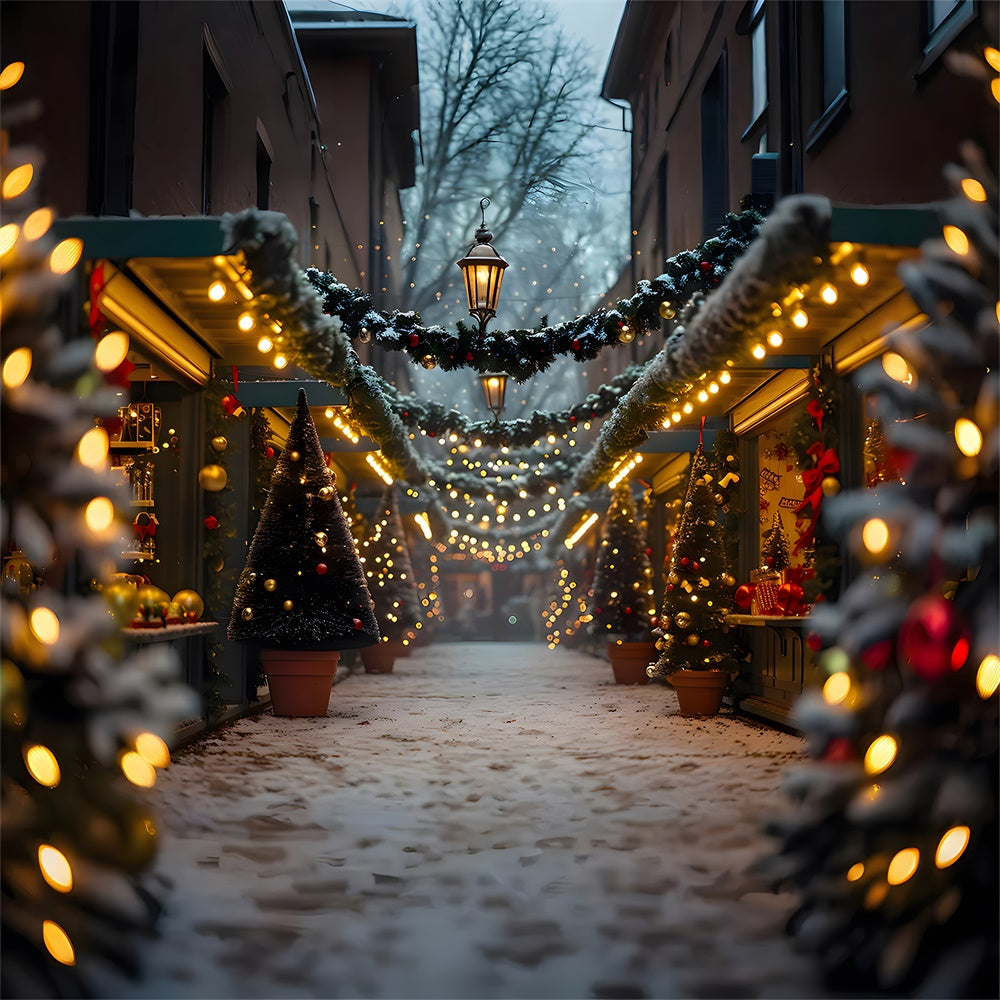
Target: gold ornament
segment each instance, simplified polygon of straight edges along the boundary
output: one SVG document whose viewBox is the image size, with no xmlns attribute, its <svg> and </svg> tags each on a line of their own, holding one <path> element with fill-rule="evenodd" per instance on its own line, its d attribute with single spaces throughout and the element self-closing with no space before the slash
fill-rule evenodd
<svg viewBox="0 0 1000 1000">
<path fill-rule="evenodd" d="M 431 355 L 426 355 L 421 358 L 421 363 L 424 368 L 428 370 L 431 370 L 435 368 L 437 363 L 435 358 Z"/>
<path fill-rule="evenodd" d="M 266 591 L 271 592 L 275 590 L 277 585 L 275 579 L 269 578 L 264 581 L 264 587 Z"/>
<path fill-rule="evenodd" d="M 199 483 L 204 490 L 211 492 L 218 492 L 222 490 L 226 487 L 228 479 L 227 473 L 224 467 L 216 464 L 207 464 L 198 472 Z"/>
<path fill-rule="evenodd" d="M 666 648 L 666 644 L 665 639 L 661 638 L 656 640 L 655 647 L 656 649 L 661 651 Z"/>
<path fill-rule="evenodd" d="M 293 601 L 290 599 L 288 599 L 283 602 L 283 607 L 285 611 L 291 611 L 293 607 Z"/>
<path fill-rule="evenodd" d="M 242 609 L 241 616 L 244 621 L 250 621 L 253 616 L 253 611 L 251 607 L 245 607 Z"/>
<path fill-rule="evenodd" d="M 335 491 L 334 487 L 330 486 L 324 486 L 319 489 L 318 494 L 321 499 L 328 500 L 333 498 Z"/>
<path fill-rule="evenodd" d="M 728 573 L 723 573 L 720 578 L 721 583 L 726 587 L 731 587 L 735 585 L 735 577 Z"/>
<path fill-rule="evenodd" d="M 632 343 L 635 339 L 635 332 L 627 325 L 623 325 L 619 333 L 619 340 L 623 343 Z"/>
<path fill-rule="evenodd" d="M 322 547 L 326 546 L 328 540 L 328 536 L 326 532 L 322 531 L 318 531 L 315 535 L 315 541 L 318 546 Z"/>
<path fill-rule="evenodd" d="M 140 602 L 138 589 L 133 585 L 124 581 L 114 581 L 104 586 L 102 593 L 105 601 L 108 605 L 114 618 L 120 625 L 125 626 L 135 617 Z"/>
<path fill-rule="evenodd" d="M 170 621 L 175 622 L 183 620 L 184 614 L 181 605 L 174 601 L 171 601 L 167 607 L 167 620 Z"/>
<path fill-rule="evenodd" d="M 697 646 L 700 642 L 700 636 L 695 633 L 691 633 L 687 638 L 687 643 L 692 646 Z"/>
<path fill-rule="evenodd" d="M 691 623 L 691 615 L 685 611 L 676 612 L 675 619 L 675 623 L 678 628 L 684 629 L 689 627 Z"/>
<path fill-rule="evenodd" d="M 162 612 L 166 610 L 170 602 L 170 598 L 168 594 L 158 587 L 148 585 L 137 589 L 138 602 L 145 610 L 147 619 L 160 616 Z"/>
<path fill-rule="evenodd" d="M 725 500 L 724 496 L 720 493 L 716 493 L 714 496 L 714 499 L 717 505 L 722 505 Z"/>
<path fill-rule="evenodd" d="M 219 453 L 224 452 L 228 445 L 228 441 L 226 437 L 221 435 L 213 438 L 211 442 L 211 446 L 213 450 Z"/>
<path fill-rule="evenodd" d="M 300 457 L 301 457 L 299 452 L 294 450 L 290 452 L 288 456 L 290 461 L 295 462 L 299 461 Z"/>
<path fill-rule="evenodd" d="M 191 589 L 182 589 L 173 595 L 173 602 L 179 605 L 186 619 L 194 621 L 200 620 L 204 612 L 204 602 L 200 595 L 195 591 Z M 193 613 L 193 618 L 189 616 Z"/>
<path fill-rule="evenodd" d="M 680 578 L 677 573 L 671 573 L 668 577 L 668 583 L 675 584 L 675 585 L 679 582 Z"/>
<path fill-rule="evenodd" d="M 834 476 L 828 476 L 823 479 L 821 483 L 821 490 L 824 496 L 830 497 L 839 493 L 841 488 L 839 481 Z"/>
<path fill-rule="evenodd" d="M 671 302 L 667 301 L 662 301 L 659 306 L 659 313 L 661 317 L 668 320 L 673 319 L 676 315 L 676 310 Z"/>
</svg>

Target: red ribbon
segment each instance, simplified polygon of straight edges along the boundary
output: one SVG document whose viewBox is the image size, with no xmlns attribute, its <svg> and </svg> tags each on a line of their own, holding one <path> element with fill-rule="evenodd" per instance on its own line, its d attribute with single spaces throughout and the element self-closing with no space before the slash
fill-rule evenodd
<svg viewBox="0 0 1000 1000">
<path fill-rule="evenodd" d="M 104 318 L 100 311 L 99 304 L 99 297 L 105 285 L 103 261 L 94 267 L 91 274 L 89 288 L 90 299 L 89 324 L 93 338 L 99 340 L 104 323 Z"/>
<path fill-rule="evenodd" d="M 823 497 L 822 488 L 822 481 L 828 476 L 836 475 L 840 469 L 839 459 L 834 449 L 824 447 L 822 442 L 815 442 L 806 452 L 816 460 L 815 467 L 803 471 L 802 476 L 805 493 L 804 498 L 796 508 L 796 515 L 808 516 L 811 520 L 809 525 L 800 536 L 793 550 L 793 554 L 797 553 L 810 542 L 815 532 L 817 517 L 820 511 Z M 811 513 L 806 512 L 811 506 Z"/>
<path fill-rule="evenodd" d="M 703 414 L 700 419 L 699 434 L 699 447 L 703 447 L 703 434 L 707 415 Z"/>
<path fill-rule="evenodd" d="M 817 429 L 822 433 L 822 425 L 825 414 L 825 411 L 820 403 L 816 399 L 811 399 L 807 405 L 807 413 L 816 423 Z"/>
<path fill-rule="evenodd" d="M 233 394 L 234 396 L 238 396 L 238 368 L 234 365 L 232 368 Z"/>
</svg>

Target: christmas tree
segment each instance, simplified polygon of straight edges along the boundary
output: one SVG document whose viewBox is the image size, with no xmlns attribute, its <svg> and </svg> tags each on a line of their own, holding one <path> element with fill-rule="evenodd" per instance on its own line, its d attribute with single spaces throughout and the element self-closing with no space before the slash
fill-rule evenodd
<svg viewBox="0 0 1000 1000">
<path fill-rule="evenodd" d="M 734 579 L 727 571 L 721 525 L 718 521 L 713 481 L 703 449 L 701 443 L 692 459 L 684 505 L 676 536 L 659 617 L 659 660 L 648 669 L 651 677 L 665 677 L 680 669 L 699 670 L 731 670 L 736 667 L 731 653 L 733 637 L 723 618 L 731 611 Z"/>
<path fill-rule="evenodd" d="M 780 573 L 789 567 L 789 551 L 788 538 L 783 526 L 780 513 L 775 511 L 773 517 L 771 529 L 766 533 L 762 550 L 762 561 L 764 566 L 773 571 Z"/>
<path fill-rule="evenodd" d="M 592 636 L 607 638 L 619 636 L 632 641 L 649 639 L 650 620 L 655 611 L 653 605 L 652 572 L 644 536 L 629 483 L 622 483 L 615 489 L 603 526 L 602 537 L 597 550 L 592 594 L 589 608 L 592 619 L 589 629 Z"/>
<path fill-rule="evenodd" d="M 419 597 L 404 530 L 398 507 L 398 501 L 395 486 L 388 486 L 383 494 L 380 514 L 362 548 L 368 584 L 374 598 L 376 611 L 382 624 L 382 634 L 385 641 L 401 641 L 407 646 L 422 626 Z"/>
<path fill-rule="evenodd" d="M 179 681 L 179 662 L 166 644 L 156 644 L 123 659 L 120 631 L 139 607 L 136 588 L 111 576 L 125 543 L 125 502 L 108 470 L 109 437 L 94 419 L 117 414 L 118 400 L 107 384 L 124 379 L 128 338 L 117 330 L 97 341 L 66 327 L 82 246 L 76 238 L 56 242 L 49 233 L 54 212 L 38 205 L 35 152 L 11 143 L 6 127 L 0 133 L 0 173 L 3 177 L 3 347 L 0 416 L 3 510 L 0 551 L 12 554 L 3 567 L 0 702 L 2 841 L 0 845 L 0 924 L 3 952 L 0 992 L 4 996 L 78 997 L 92 995 L 88 980 L 98 964 L 110 961 L 132 975 L 139 970 L 138 947 L 155 922 L 159 906 L 137 881 L 156 851 L 157 825 L 149 796 L 159 768 L 169 765 L 168 745 L 180 722 L 198 713 L 197 697 Z M 18 81 L 25 67 L 13 62 L 0 75 L 4 90 Z M 25 121 L 30 104 L 4 101 L 4 112 Z"/>
<path fill-rule="evenodd" d="M 326 463 L 304 389 L 299 389 L 296 415 L 289 429 L 286 444 L 274 469 L 269 493 L 258 523 L 236 591 L 227 634 L 230 639 L 253 642 L 264 648 L 341 650 L 369 645 L 378 641 L 378 627 L 364 575 L 337 492 L 334 475 Z"/>
<path fill-rule="evenodd" d="M 998 995 L 998 686 L 1000 682 L 1000 582 L 998 578 L 998 375 L 997 182 L 980 157 L 969 150 L 966 167 L 948 171 L 960 197 L 946 204 L 942 241 L 924 245 L 921 261 L 900 269 L 905 286 L 933 325 L 892 335 L 888 354 L 861 373 L 861 385 L 872 394 L 887 443 L 903 461 L 903 481 L 828 499 L 830 525 L 865 567 L 837 602 L 816 606 L 808 638 L 827 676 L 821 690 L 803 695 L 796 713 L 816 762 L 789 782 L 799 808 L 773 827 L 783 846 L 767 867 L 801 896 L 788 930 L 820 955 L 829 983 L 853 993 L 889 992 L 907 996 L 994 997 Z"/>
</svg>

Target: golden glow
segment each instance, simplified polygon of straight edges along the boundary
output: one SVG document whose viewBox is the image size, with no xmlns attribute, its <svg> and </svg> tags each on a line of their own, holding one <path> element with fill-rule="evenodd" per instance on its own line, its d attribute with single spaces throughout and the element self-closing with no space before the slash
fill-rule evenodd
<svg viewBox="0 0 1000 1000">
<path fill-rule="evenodd" d="M 283 354 L 279 354 L 275 356 L 273 362 L 274 366 L 279 369 L 283 369 L 288 363 L 287 359 Z"/>
<path fill-rule="evenodd" d="M 82 256 L 83 244 L 81 240 L 75 237 L 63 240 L 56 245 L 49 254 L 49 268 L 57 275 L 67 274 L 76 266 Z"/>
<path fill-rule="evenodd" d="M 215 301 L 221 301 L 226 295 L 226 285 L 221 281 L 214 281 L 209 287 L 207 293 L 210 300 Z"/>
<path fill-rule="evenodd" d="M 365 460 L 387 485 L 392 485 L 393 479 L 388 472 L 378 461 L 373 454 L 370 453 L 365 456 Z"/>
<path fill-rule="evenodd" d="M 53 846 L 46 844 L 41 844 L 38 849 L 38 861 L 39 867 L 46 882 L 53 888 L 61 892 L 67 892 L 72 889 L 73 881 L 72 871 L 69 861 L 63 853 Z"/>
<path fill-rule="evenodd" d="M 60 630 L 58 618 L 52 610 L 46 607 L 37 607 L 31 613 L 29 619 L 29 626 L 31 631 L 40 642 L 47 645 L 53 645 L 58 641 Z"/>
<path fill-rule="evenodd" d="M 708 394 L 705 390 L 701 390 L 698 394 L 698 400 L 703 403 L 708 401 Z"/>
<path fill-rule="evenodd" d="M 829 283 L 825 283 L 820 290 L 820 297 L 823 302 L 828 305 L 833 305 L 839 300 L 839 293 L 836 287 Z"/>
<path fill-rule="evenodd" d="M 54 217 L 53 211 L 46 207 L 36 209 L 23 221 L 23 233 L 26 240 L 33 241 L 44 235 L 49 229 Z"/>
<path fill-rule="evenodd" d="M 890 351 L 882 355 L 881 363 L 884 370 L 889 377 L 901 383 L 909 385 L 913 384 L 914 376 L 905 359 L 897 353 Z"/>
<path fill-rule="evenodd" d="M 870 280 L 870 272 L 862 263 L 858 262 L 853 267 L 850 273 L 851 280 L 860 287 L 867 285 Z"/>
<path fill-rule="evenodd" d="M 846 876 L 849 881 L 857 881 L 864 875 L 865 867 L 862 862 L 857 862 L 849 869 Z"/>
<path fill-rule="evenodd" d="M 257 346 L 258 351 L 265 354 L 271 351 L 273 347 L 273 343 L 271 339 L 263 335 L 258 341 Z"/>
<path fill-rule="evenodd" d="M 882 773 L 892 764 L 896 757 L 898 749 L 897 740 L 886 733 L 876 738 L 869 747 L 865 755 L 864 764 L 866 772 L 870 775 L 876 775 Z"/>
<path fill-rule="evenodd" d="M 2 370 L 2 381 L 4 388 L 13 389 L 22 385 L 26 380 L 31 370 L 32 358 L 32 353 L 29 347 L 19 347 L 10 353 L 3 363 Z"/>
<path fill-rule="evenodd" d="M 890 861 L 886 877 L 889 885 L 899 885 L 911 878 L 916 871 L 919 863 L 920 853 L 918 849 L 910 847 L 899 851 Z"/>
<path fill-rule="evenodd" d="M 127 780 L 140 787 L 151 788 L 155 784 L 156 778 L 155 768 L 138 753 L 134 751 L 126 751 L 121 756 L 119 762 L 122 771 Z"/>
<path fill-rule="evenodd" d="M 61 775 L 59 764 L 54 754 L 46 746 L 35 744 L 24 749 L 23 754 L 26 767 L 33 778 L 40 784 L 46 787 L 56 787 L 59 783 Z"/>
<path fill-rule="evenodd" d="M 970 177 L 962 178 L 961 184 L 961 188 L 964 195 L 971 201 L 979 203 L 986 202 L 987 198 L 987 194 L 983 185 L 977 180 Z"/>
<path fill-rule="evenodd" d="M 18 226 L 13 223 L 9 223 L 0 227 L 0 256 L 6 255 L 15 245 L 18 238 L 19 230 Z"/>
<path fill-rule="evenodd" d="M 720 373 L 719 378 L 720 383 L 725 384 L 729 384 L 731 381 L 731 375 L 728 371 L 724 371 Z"/>
<path fill-rule="evenodd" d="M 1000 104 L 1000 76 L 991 80 L 991 92 L 995 100 Z"/>
<path fill-rule="evenodd" d="M 135 742 L 136 751 L 146 762 L 155 767 L 162 768 L 168 767 L 171 761 L 169 748 L 162 738 L 152 732 L 142 732 L 136 737 Z"/>
<path fill-rule="evenodd" d="M 985 656 L 977 669 L 976 684 L 978 694 L 984 700 L 990 698 L 1000 686 L 1000 657 L 993 652 Z"/>
<path fill-rule="evenodd" d="M 784 339 L 780 331 L 776 330 L 772 330 L 767 335 L 767 341 L 770 346 L 774 348 L 778 348 L 782 346 Z"/>
<path fill-rule="evenodd" d="M 239 329 L 244 332 L 247 332 L 253 329 L 256 324 L 255 318 L 248 312 L 244 312 L 239 317 L 237 323 Z"/>
<path fill-rule="evenodd" d="M 60 925 L 51 920 L 44 920 L 43 925 L 43 941 L 46 948 L 52 957 L 62 964 L 69 966 L 75 965 L 75 952 L 71 941 L 69 937 Z"/>
<path fill-rule="evenodd" d="M 963 854 L 970 840 L 970 830 L 968 826 L 961 825 L 949 829 L 940 840 L 935 853 L 935 863 L 937 867 L 942 869 L 951 865 Z"/>
<path fill-rule="evenodd" d="M 23 61 L 15 61 L 6 65 L 0 73 L 0 90 L 5 90 L 16 85 L 24 73 L 25 65 Z"/>
<path fill-rule="evenodd" d="M 25 192 L 33 179 L 34 169 L 32 164 L 28 163 L 13 168 L 2 181 L 2 196 L 8 200 L 19 196 Z"/>
<path fill-rule="evenodd" d="M 959 255 L 966 255 L 969 251 L 970 244 L 967 235 L 958 227 L 951 225 L 945 225 L 943 228 L 943 235 L 946 245 L 955 253 Z"/>
<path fill-rule="evenodd" d="M 98 533 L 106 532 L 114 522 L 115 514 L 115 509 L 111 500 L 106 497 L 96 497 L 89 502 L 85 510 L 85 522 L 89 530 Z"/>
<path fill-rule="evenodd" d="M 420 512 L 414 515 L 414 520 L 427 540 L 432 540 L 432 532 L 430 527 L 428 515 L 424 512 Z"/>
<path fill-rule="evenodd" d="M 987 46 L 984 50 L 984 57 L 989 66 L 999 73 L 1000 71 L 1000 50 L 991 46 Z"/>
<path fill-rule="evenodd" d="M 872 518 L 865 522 L 862 531 L 862 540 L 865 547 L 871 554 L 878 555 L 885 551 L 889 543 L 890 534 L 888 526 L 885 521 L 880 518 Z"/>
<path fill-rule="evenodd" d="M 762 344 L 756 344 L 751 351 L 752 356 L 757 360 L 763 360 L 766 355 L 766 350 Z"/>
<path fill-rule="evenodd" d="M 793 325 L 799 329 L 803 329 L 809 324 L 809 318 L 807 313 L 803 309 L 798 309 L 791 314 L 791 321 Z"/>
<path fill-rule="evenodd" d="M 94 427 L 85 433 L 78 444 L 76 451 L 76 458 L 86 467 L 96 470 L 104 469 L 109 453 L 109 443 L 106 431 L 100 427 Z"/>
<path fill-rule="evenodd" d="M 849 675 L 843 671 L 831 675 L 824 684 L 822 691 L 824 700 L 830 705 L 838 705 L 844 702 L 851 690 L 852 683 Z"/>
<path fill-rule="evenodd" d="M 966 418 L 959 418 L 956 422 L 954 428 L 954 436 L 960 451 L 968 457 L 976 457 L 980 452 L 983 445 L 983 438 L 981 430 L 976 423 Z"/>
<path fill-rule="evenodd" d="M 580 523 L 570 536 L 564 540 L 564 544 L 567 549 L 572 549 L 577 542 L 588 532 L 599 519 L 599 515 L 592 512 Z"/>
<path fill-rule="evenodd" d="M 123 331 L 118 330 L 109 332 L 98 343 L 95 350 L 95 364 L 99 370 L 106 373 L 112 372 L 120 366 L 127 356 L 129 348 L 129 336 Z"/>
</svg>

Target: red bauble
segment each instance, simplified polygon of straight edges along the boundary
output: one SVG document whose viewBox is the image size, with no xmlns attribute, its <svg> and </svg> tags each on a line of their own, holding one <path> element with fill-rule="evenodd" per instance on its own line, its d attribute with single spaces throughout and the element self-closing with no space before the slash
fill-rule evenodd
<svg viewBox="0 0 1000 1000">
<path fill-rule="evenodd" d="M 806 643 L 810 650 L 817 652 L 823 648 L 823 643 L 819 634 L 815 632 L 809 632 L 806 638 Z"/>
<path fill-rule="evenodd" d="M 967 658 L 971 633 L 969 625 L 954 603 L 940 596 L 928 595 L 913 603 L 898 632 L 898 650 L 901 664 L 909 667 L 919 676 L 928 681 L 939 680 L 953 670 L 960 669 Z"/>
<path fill-rule="evenodd" d="M 883 670 L 891 660 L 894 646 L 892 640 L 883 640 L 868 647 L 859 654 L 860 662 L 869 669 L 877 671 Z"/>
<path fill-rule="evenodd" d="M 208 515 L 203 521 L 205 528 L 209 530 L 216 530 L 219 526 L 219 520 L 213 515 Z"/>
<path fill-rule="evenodd" d="M 408 343 L 411 348 L 419 346 L 420 340 L 418 333 L 411 333 L 408 337 Z"/>
<path fill-rule="evenodd" d="M 318 563 L 316 566 L 316 573 L 319 575 L 323 575 L 327 573 L 328 568 L 325 563 Z"/>
<path fill-rule="evenodd" d="M 804 592 L 802 587 L 795 583 L 785 583 L 778 589 L 776 601 L 778 609 L 781 613 L 790 616 L 800 615 L 804 609 Z"/>
<path fill-rule="evenodd" d="M 688 566 L 690 562 L 690 561 L 689 557 L 685 556 L 686 557 L 682 557 L 680 561 L 682 566 Z"/>
<path fill-rule="evenodd" d="M 265 450 L 265 455 L 267 458 L 271 458 L 275 455 L 274 447 L 268 446 Z"/>
<path fill-rule="evenodd" d="M 474 356 L 472 352 L 468 351 L 465 356 L 465 360 L 468 362 L 472 362 L 474 360 Z"/>
<path fill-rule="evenodd" d="M 354 630 L 359 631 L 362 629 L 363 625 L 362 620 L 355 618 L 353 620 L 353 626 Z"/>
<path fill-rule="evenodd" d="M 735 604 L 740 608 L 744 610 L 751 608 L 755 591 L 754 585 L 748 584 L 744 584 L 736 589 L 733 599 Z"/>
<path fill-rule="evenodd" d="M 571 349 L 574 351 L 578 351 L 580 348 L 580 342 L 577 338 L 571 341 Z"/>
<path fill-rule="evenodd" d="M 707 639 L 703 639 L 702 642 L 702 646 L 708 649 L 711 645 L 710 641 Z"/>
<path fill-rule="evenodd" d="M 701 261 L 699 265 L 700 269 L 704 274 L 712 270 L 713 266 L 711 262 L 707 261 Z"/>
</svg>

